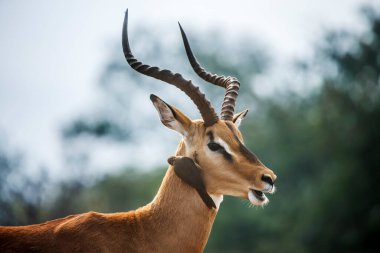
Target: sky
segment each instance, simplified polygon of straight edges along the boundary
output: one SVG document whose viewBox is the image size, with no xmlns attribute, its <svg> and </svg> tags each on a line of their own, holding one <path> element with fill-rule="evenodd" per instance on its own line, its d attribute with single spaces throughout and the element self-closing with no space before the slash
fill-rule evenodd
<svg viewBox="0 0 380 253">
<path fill-rule="evenodd" d="M 310 55 L 315 44 L 326 29 L 348 28 L 358 32 L 365 26 L 358 14 L 358 9 L 361 3 L 375 3 L 375 1 L 349 0 L 321 0 L 317 1 L 305 0 L 264 0 L 206 1 L 198 0 L 186 1 L 164 0 L 159 1 L 79 0 L 54 1 L 48 0 L 0 0 L 0 140 L 2 145 L 25 153 L 27 163 L 33 168 L 43 165 L 49 168 L 53 174 L 59 175 L 64 169 L 62 152 L 61 130 L 63 125 L 97 105 L 100 92 L 98 86 L 100 75 L 110 55 L 110 45 L 121 39 L 121 30 L 125 9 L 129 9 L 130 30 L 134 30 L 132 24 L 141 24 L 154 30 L 162 31 L 166 35 L 173 34 L 178 35 L 178 20 L 189 30 L 206 31 L 212 29 L 222 30 L 226 38 L 247 34 L 258 39 L 269 48 L 278 65 L 296 58 Z M 163 158 L 157 157 L 148 161 L 141 157 L 132 156 L 127 162 L 151 166 Z M 140 152 L 150 152 L 148 147 L 142 147 Z M 139 133 L 143 136 L 151 133 Z"/>
</svg>

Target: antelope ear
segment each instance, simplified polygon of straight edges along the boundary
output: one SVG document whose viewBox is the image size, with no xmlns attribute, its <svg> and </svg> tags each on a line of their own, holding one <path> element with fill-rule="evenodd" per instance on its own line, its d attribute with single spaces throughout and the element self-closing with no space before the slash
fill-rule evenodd
<svg viewBox="0 0 380 253">
<path fill-rule="evenodd" d="M 173 156 L 168 159 L 169 164 L 173 165 L 174 169 L 176 175 L 180 178 L 186 183 L 197 190 L 198 194 L 209 209 L 216 208 L 216 206 L 214 202 L 207 192 L 201 173 L 201 169 L 198 164 L 195 163 L 194 160 L 188 157 Z"/>
<path fill-rule="evenodd" d="M 181 135 L 186 136 L 191 126 L 192 122 L 190 118 L 188 117 L 178 109 L 168 104 L 158 97 L 152 94 L 151 93 L 150 98 L 159 114 L 161 122 L 166 126 L 171 129 L 176 131 L 181 134 Z"/>
<path fill-rule="evenodd" d="M 238 128 L 240 125 L 242 120 L 244 119 L 248 112 L 248 109 L 247 109 L 243 111 L 238 113 L 233 116 L 233 122 Z"/>
</svg>

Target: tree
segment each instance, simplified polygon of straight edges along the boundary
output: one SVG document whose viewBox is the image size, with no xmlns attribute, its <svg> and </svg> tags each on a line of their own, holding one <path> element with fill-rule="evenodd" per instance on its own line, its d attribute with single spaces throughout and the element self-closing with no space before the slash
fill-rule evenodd
<svg viewBox="0 0 380 253">
<path fill-rule="evenodd" d="M 40 175 L 39 175 L 34 179 L 30 179 L 19 171 L 24 167 L 22 163 L 23 159 L 22 155 L 18 153 L 14 153 L 7 151 L 0 145 L 0 225 L 22 225 L 38 223 L 41 217 L 41 198 L 44 187 L 47 183 L 47 179 L 43 169 Z"/>
</svg>

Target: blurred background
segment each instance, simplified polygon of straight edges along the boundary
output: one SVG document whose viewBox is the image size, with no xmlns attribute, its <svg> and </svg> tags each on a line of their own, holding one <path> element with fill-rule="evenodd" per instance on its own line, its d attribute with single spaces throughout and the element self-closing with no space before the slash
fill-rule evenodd
<svg viewBox="0 0 380 253">
<path fill-rule="evenodd" d="M 378 1 L 345 0 L 331 1 L 206 1 L 84 1 L 69 0 L 60 2 L 43 0 L 23 1 L 0 0 L 0 225 L 27 225 L 86 211 L 114 212 L 134 209 L 153 200 L 167 167 L 166 159 L 175 152 L 180 136 L 161 125 L 157 114 L 149 99 L 149 94 L 154 93 L 194 118 L 198 118 L 197 110 L 186 96 L 173 87 L 137 74 L 125 62 L 121 47 L 121 30 L 125 9 L 129 8 L 130 44 L 136 56 L 144 62 L 179 72 L 199 85 L 219 110 L 225 91 L 205 83 L 193 73 L 184 51 L 176 21 L 180 21 L 200 62 L 211 72 L 239 77 L 242 85 L 237 106 L 238 111 L 248 108 L 250 112 L 240 127 L 248 147 L 259 156 L 262 161 L 278 175 L 278 190 L 266 208 L 253 208 L 244 200 L 226 197 L 218 214 L 205 252 L 378 252 L 377 240 L 380 234 L 380 196 L 378 186 L 380 174 L 380 5 Z"/>
</svg>

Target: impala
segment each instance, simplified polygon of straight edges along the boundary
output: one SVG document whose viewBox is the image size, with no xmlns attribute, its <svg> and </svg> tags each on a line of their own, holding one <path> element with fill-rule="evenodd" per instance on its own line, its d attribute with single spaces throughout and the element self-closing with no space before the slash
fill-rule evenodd
<svg viewBox="0 0 380 253">
<path fill-rule="evenodd" d="M 264 205 L 269 201 L 264 193 L 274 193 L 276 175 L 269 169 L 251 152 L 245 147 L 242 135 L 238 128 L 241 121 L 247 114 L 247 110 L 234 115 L 234 109 L 240 84 L 236 78 L 220 76 L 205 71 L 199 64 L 192 52 L 185 34 L 181 26 L 180 28 L 187 56 L 195 72 L 206 81 L 226 89 L 220 119 L 204 94 L 192 82 L 177 74 L 141 63 L 133 55 L 130 49 L 127 30 L 128 10 L 124 20 L 122 42 L 125 57 L 131 67 L 142 74 L 155 78 L 175 86 L 187 94 L 197 107 L 203 119 L 192 120 L 178 109 L 168 104 L 155 95 L 150 97 L 164 125 L 182 135 L 182 139 L 179 144 L 175 155 L 168 159 L 169 167 L 158 191 L 152 202 L 133 211 L 107 214 L 92 212 L 74 215 L 36 225 L 12 227 L 0 227 L 0 252 L 198 252 L 202 252 L 207 242 L 211 229 L 224 194 L 248 199 L 253 205 Z"/>
</svg>

